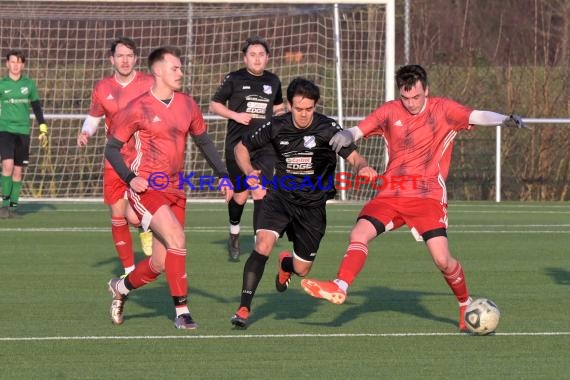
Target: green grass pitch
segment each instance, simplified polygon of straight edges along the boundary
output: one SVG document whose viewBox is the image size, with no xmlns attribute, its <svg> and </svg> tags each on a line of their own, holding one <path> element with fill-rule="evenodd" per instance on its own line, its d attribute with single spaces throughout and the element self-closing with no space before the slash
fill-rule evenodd
<svg viewBox="0 0 570 380">
<path fill-rule="evenodd" d="M 24 218 L 0 221 L 0 267 L 3 271 L 0 289 L 0 379 L 99 379 L 122 378 L 151 379 L 161 378 L 222 379 L 448 379 L 471 378 L 502 379 L 566 379 L 570 371 L 570 203 L 517 203 L 451 202 L 449 209 L 450 222 L 449 235 L 452 252 L 463 264 L 472 296 L 493 298 L 503 315 L 496 335 L 484 337 L 462 335 L 457 332 L 457 303 L 421 243 L 416 243 L 406 227 L 386 234 L 372 242 L 366 267 L 350 289 L 347 301 L 340 306 L 306 296 L 295 276 L 288 291 L 280 295 L 274 288 L 278 253 L 291 245 L 282 238 L 269 260 L 254 302 L 248 330 L 234 330 L 228 320 L 238 306 L 243 265 L 248 253 L 243 254 L 239 263 L 228 262 L 226 249 L 227 211 L 222 203 L 189 203 L 187 211 L 187 241 L 191 312 L 200 325 L 196 332 L 180 331 L 173 328 L 173 309 L 164 275 L 150 286 L 134 291 L 125 306 L 125 324 L 113 327 L 108 316 L 110 300 L 105 283 L 122 272 L 111 241 L 108 210 L 102 203 L 23 203 Z M 361 205 L 335 203 L 328 205 L 328 228 L 310 277 L 333 278 L 346 247 L 348 233 Z M 243 220 L 242 247 L 245 252 L 251 251 L 251 204 L 247 205 Z M 143 258 L 136 230 L 132 230 L 138 260 Z"/>
</svg>

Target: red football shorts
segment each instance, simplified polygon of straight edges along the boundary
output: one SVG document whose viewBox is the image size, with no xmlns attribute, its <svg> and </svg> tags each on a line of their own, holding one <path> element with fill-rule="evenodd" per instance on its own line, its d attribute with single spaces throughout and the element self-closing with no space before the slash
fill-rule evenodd
<svg viewBox="0 0 570 380">
<path fill-rule="evenodd" d="M 166 205 L 170 208 L 181 225 L 184 226 L 185 220 L 186 197 L 182 195 L 156 190 L 149 189 L 144 192 L 139 194 L 130 189 L 127 193 L 129 201 L 133 209 L 141 221 L 141 225 L 145 231 L 148 230 L 153 215 L 161 206 Z"/>
<path fill-rule="evenodd" d="M 128 188 L 127 186 L 120 178 L 114 170 L 114 169 L 105 167 L 103 175 L 103 189 L 104 203 L 108 205 L 113 205 L 118 201 L 122 199 L 126 199 L 126 192 Z"/>
<path fill-rule="evenodd" d="M 415 229 L 421 236 L 424 232 L 448 227 L 447 205 L 433 199 L 427 198 L 421 198 L 379 197 L 371 200 L 364 205 L 358 217 L 368 216 L 380 221 L 385 227 L 387 231 L 394 230 L 405 224 L 411 229 Z"/>
</svg>

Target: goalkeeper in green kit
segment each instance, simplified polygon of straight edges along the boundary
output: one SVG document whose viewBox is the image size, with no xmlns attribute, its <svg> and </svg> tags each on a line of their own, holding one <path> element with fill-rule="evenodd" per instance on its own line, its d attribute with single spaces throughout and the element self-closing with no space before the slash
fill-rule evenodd
<svg viewBox="0 0 570 380">
<path fill-rule="evenodd" d="M 0 79 L 0 153 L 2 170 L 1 181 L 1 188 L 2 202 L 0 210 L 0 218 L 4 219 L 15 217 L 22 183 L 23 169 L 28 163 L 30 142 L 30 124 L 29 111 L 30 105 L 40 126 L 39 142 L 42 147 L 48 147 L 47 127 L 40 103 L 39 96 L 35 82 L 28 77 L 22 74 L 25 62 L 25 56 L 21 50 L 10 50 L 6 56 L 6 66 L 9 74 Z"/>
</svg>

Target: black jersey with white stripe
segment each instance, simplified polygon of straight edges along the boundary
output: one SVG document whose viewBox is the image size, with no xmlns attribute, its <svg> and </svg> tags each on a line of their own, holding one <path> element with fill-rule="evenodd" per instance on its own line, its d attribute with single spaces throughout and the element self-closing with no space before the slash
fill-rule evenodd
<svg viewBox="0 0 570 380">
<path fill-rule="evenodd" d="M 226 150 L 232 157 L 234 147 L 240 140 L 243 135 L 260 126 L 269 120 L 273 114 L 273 106 L 282 104 L 283 100 L 281 87 L 281 83 L 277 75 L 265 70 L 262 75 L 257 76 L 250 73 L 244 68 L 230 73 L 224 79 L 212 98 L 212 101 L 224 104 L 231 110 L 237 112 L 246 112 L 250 114 L 252 119 L 249 125 L 240 124 L 230 118 L 227 123 L 228 127 L 226 138 Z"/>
<path fill-rule="evenodd" d="M 330 138 L 343 128 L 336 121 L 324 115 L 315 112 L 313 119 L 309 127 L 302 129 L 295 127 L 292 118 L 292 114 L 289 112 L 281 116 L 274 117 L 268 122 L 255 130 L 251 133 L 243 136 L 242 142 L 251 153 L 271 143 L 277 155 L 276 172 L 274 178 L 262 178 L 262 184 L 266 185 L 270 192 L 275 191 L 284 199 L 297 205 L 312 207 L 319 206 L 335 196 L 336 192 L 335 183 L 335 172 L 337 161 L 336 153 L 329 144 Z M 348 157 L 357 147 L 353 144 L 340 150 L 339 155 L 344 158 Z"/>
</svg>

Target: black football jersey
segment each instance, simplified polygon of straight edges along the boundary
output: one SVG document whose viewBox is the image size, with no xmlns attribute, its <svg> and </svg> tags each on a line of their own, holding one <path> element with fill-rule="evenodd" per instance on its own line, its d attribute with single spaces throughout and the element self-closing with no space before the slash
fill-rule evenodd
<svg viewBox="0 0 570 380">
<path fill-rule="evenodd" d="M 252 120 L 248 126 L 238 123 L 233 120 L 229 119 L 225 146 L 227 151 L 233 156 L 233 150 L 235 146 L 240 140 L 243 135 L 260 126 L 269 120 L 273 114 L 273 106 L 282 104 L 283 100 L 281 87 L 281 83 L 278 76 L 268 71 L 259 76 L 252 75 L 244 67 L 242 69 L 229 73 L 224 79 L 211 100 L 213 101 L 224 104 L 231 110 L 237 112 L 247 112 L 252 116 Z"/>
<path fill-rule="evenodd" d="M 270 121 L 243 137 L 242 141 L 251 153 L 271 143 L 277 155 L 276 172 L 274 178 L 262 178 L 262 182 L 271 192 L 275 191 L 286 200 L 297 205 L 314 207 L 321 205 L 336 195 L 336 189 L 334 183 L 337 160 L 336 153 L 329 144 L 330 138 L 343 128 L 335 120 L 315 112 L 313 120 L 310 126 L 304 129 L 296 128 L 293 123 L 292 114 L 289 112 L 281 116 L 273 117 Z M 357 147 L 353 144 L 340 150 L 339 155 L 344 158 L 348 157 Z"/>
</svg>

